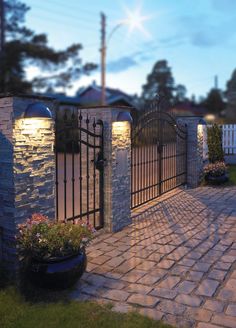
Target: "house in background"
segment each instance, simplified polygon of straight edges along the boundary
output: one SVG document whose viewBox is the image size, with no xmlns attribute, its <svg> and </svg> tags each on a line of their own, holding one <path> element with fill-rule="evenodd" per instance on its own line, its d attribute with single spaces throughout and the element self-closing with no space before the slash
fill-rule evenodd
<svg viewBox="0 0 236 328">
<path fill-rule="evenodd" d="M 198 105 L 189 101 L 187 101 L 185 102 L 176 104 L 171 110 L 171 112 L 175 114 L 177 116 L 198 116 L 205 117 L 208 113 L 207 114 L 207 109 L 200 105 Z"/>
<path fill-rule="evenodd" d="M 100 86 L 96 85 L 95 80 L 90 86 L 83 88 L 80 89 L 76 94 L 75 98 L 77 98 L 82 106 L 97 106 L 101 104 L 101 99 L 102 89 Z M 106 104 L 112 106 L 122 106 L 135 107 L 134 104 L 133 99 L 134 98 L 129 95 L 118 89 L 109 88 L 107 87 L 105 92 L 106 98 Z"/>
<path fill-rule="evenodd" d="M 62 104 L 72 105 L 76 105 L 79 107 L 84 107 L 88 106 L 90 107 L 97 106 L 101 106 L 101 100 L 102 88 L 94 82 L 92 84 L 86 87 L 80 88 L 74 96 L 68 96 L 63 93 L 45 93 L 44 96 L 48 96 L 53 98 L 57 100 Z M 106 106 L 124 106 L 131 107 L 133 111 L 135 111 L 137 100 L 137 96 L 131 96 L 118 89 L 106 88 Z"/>
</svg>

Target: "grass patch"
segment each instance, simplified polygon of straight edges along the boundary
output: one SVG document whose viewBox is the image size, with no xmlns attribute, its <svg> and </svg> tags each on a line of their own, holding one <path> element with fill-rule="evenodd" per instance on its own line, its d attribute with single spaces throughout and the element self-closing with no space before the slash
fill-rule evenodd
<svg viewBox="0 0 236 328">
<path fill-rule="evenodd" d="M 236 165 L 230 165 L 229 168 L 229 183 L 231 183 L 231 185 L 236 185 Z"/>
<path fill-rule="evenodd" d="M 168 328 L 172 327 L 161 322 L 150 319 L 135 312 L 124 314 L 113 312 L 110 305 L 99 305 L 98 303 L 85 301 L 85 302 L 68 301 L 46 302 L 42 302 L 34 303 L 25 301 L 24 297 L 13 287 L 7 287 L 4 289 L 0 290 L 0 327 L 3 328 L 59 328 Z"/>
</svg>

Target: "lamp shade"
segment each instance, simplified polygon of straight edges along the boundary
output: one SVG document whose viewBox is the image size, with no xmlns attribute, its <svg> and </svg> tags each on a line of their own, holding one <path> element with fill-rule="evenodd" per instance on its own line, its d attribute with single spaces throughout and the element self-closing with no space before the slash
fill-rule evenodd
<svg viewBox="0 0 236 328">
<path fill-rule="evenodd" d="M 126 121 L 132 123 L 133 121 L 133 120 L 129 112 L 119 112 L 117 118 L 118 119 L 115 121 L 120 122 Z"/>
<path fill-rule="evenodd" d="M 52 118 L 52 114 L 48 107 L 44 104 L 40 102 L 37 102 L 29 105 L 28 106 L 25 111 L 24 118 Z"/>
<path fill-rule="evenodd" d="M 207 122 L 202 118 L 200 119 L 198 124 L 205 125 L 207 125 Z"/>
</svg>

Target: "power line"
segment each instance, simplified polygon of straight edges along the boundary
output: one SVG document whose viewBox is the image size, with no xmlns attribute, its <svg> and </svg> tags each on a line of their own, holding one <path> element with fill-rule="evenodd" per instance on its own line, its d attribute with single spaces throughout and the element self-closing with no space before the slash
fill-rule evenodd
<svg viewBox="0 0 236 328">
<path fill-rule="evenodd" d="M 53 0 L 49 0 L 48 3 L 53 3 L 64 8 L 68 8 L 74 11 L 74 9 L 78 9 L 79 11 L 87 14 L 91 16 L 92 15 L 94 14 L 97 15 L 99 14 L 99 12 L 94 10 L 88 10 L 88 3 L 86 3 L 86 9 L 82 8 L 76 4 L 70 5 L 72 4 L 66 4 L 66 6 L 60 2 Z M 108 14 L 111 13 L 113 13 L 113 15 L 117 15 L 117 11 L 116 10 L 112 10 L 107 8 L 104 8 Z"/>
<path fill-rule="evenodd" d="M 66 21 L 60 18 L 55 18 L 49 17 L 49 21 L 48 19 L 47 24 L 53 23 L 57 23 L 57 27 L 59 23 L 60 25 L 65 24 L 66 24 L 66 27 L 70 27 L 74 28 L 78 33 L 78 29 L 81 28 L 85 28 L 87 32 L 88 31 L 95 32 L 95 29 L 91 27 L 88 27 L 78 22 L 77 24 L 72 23 L 68 23 L 68 21 Z M 36 14 L 31 14 L 31 18 L 32 17 L 41 21 L 42 22 L 46 21 L 45 20 L 45 16 L 41 16 L 35 13 Z M 46 14 L 47 16 L 47 13 Z"/>
<path fill-rule="evenodd" d="M 56 10 L 53 10 L 53 11 L 49 13 L 48 9 L 40 6 L 35 6 L 35 8 L 36 8 L 44 13 L 45 13 L 58 17 L 60 17 L 60 19 L 69 18 L 69 19 L 80 23 L 81 22 L 83 22 L 84 27 L 89 28 L 91 28 L 91 25 L 94 25 L 95 27 L 95 23 L 97 25 L 93 19 L 92 22 L 93 23 L 89 23 L 87 19 L 84 19 L 76 15 L 69 15 L 64 12 Z"/>
</svg>

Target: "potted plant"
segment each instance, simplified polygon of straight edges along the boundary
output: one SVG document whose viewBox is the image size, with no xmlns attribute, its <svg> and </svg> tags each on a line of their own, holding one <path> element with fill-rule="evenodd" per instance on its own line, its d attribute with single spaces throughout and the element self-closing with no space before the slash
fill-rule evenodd
<svg viewBox="0 0 236 328">
<path fill-rule="evenodd" d="M 220 184 L 226 182 L 228 179 L 227 169 L 226 165 L 224 161 L 219 161 L 221 162 L 211 163 L 210 163 L 204 167 L 204 171 L 205 179 L 206 181 L 212 184 Z"/>
<path fill-rule="evenodd" d="M 66 223 L 51 221 L 46 216 L 36 213 L 24 223 L 19 225 L 17 239 L 20 258 L 24 264 L 26 276 L 30 281 L 43 287 L 54 288 L 66 288 L 74 284 L 82 275 L 86 268 L 87 261 L 85 249 L 93 235 L 94 229 L 84 221 L 78 219 L 75 223 L 69 222 Z"/>
</svg>

